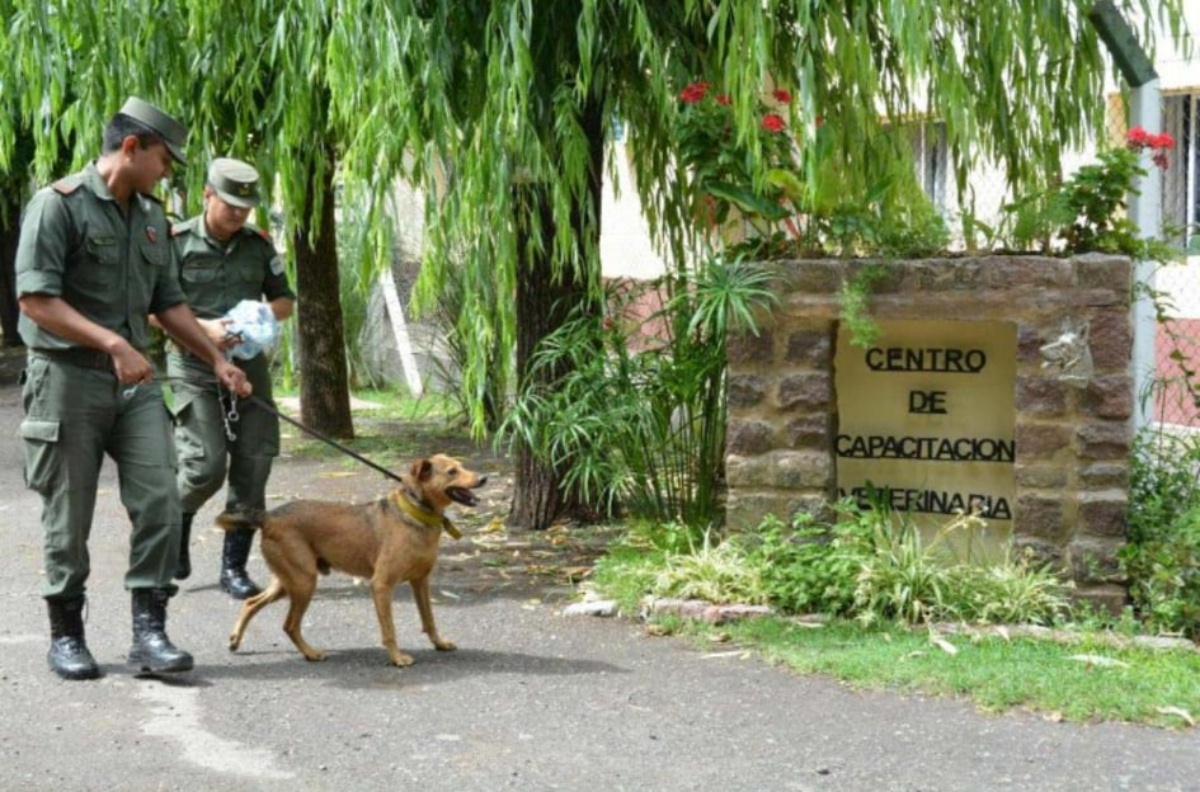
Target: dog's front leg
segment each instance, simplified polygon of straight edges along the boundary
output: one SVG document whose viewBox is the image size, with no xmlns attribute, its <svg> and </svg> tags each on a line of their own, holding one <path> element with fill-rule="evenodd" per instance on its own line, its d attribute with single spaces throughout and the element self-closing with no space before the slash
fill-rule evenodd
<svg viewBox="0 0 1200 792">
<path fill-rule="evenodd" d="M 410 666 L 414 661 L 411 656 L 400 651 L 396 640 L 394 623 L 392 613 L 392 597 L 395 584 L 389 581 L 383 581 L 373 580 L 371 584 L 373 597 L 381 632 L 382 643 L 388 653 L 391 664 L 400 667 Z"/>
<path fill-rule="evenodd" d="M 441 638 L 438 633 L 432 611 L 429 575 L 410 582 L 421 621 L 422 628 L 436 649 L 443 651 L 451 651 L 456 649 L 456 645 L 452 641 Z"/>
</svg>

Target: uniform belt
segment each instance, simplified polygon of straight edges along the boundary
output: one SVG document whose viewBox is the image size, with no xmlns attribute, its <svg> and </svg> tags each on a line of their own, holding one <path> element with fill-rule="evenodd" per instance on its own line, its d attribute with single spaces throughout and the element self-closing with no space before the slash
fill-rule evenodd
<svg viewBox="0 0 1200 792">
<path fill-rule="evenodd" d="M 109 354 L 101 350 L 81 347 L 73 347 L 62 349 L 30 349 L 30 355 L 50 360 L 86 368 L 110 371 L 114 370 L 112 358 Z"/>
</svg>

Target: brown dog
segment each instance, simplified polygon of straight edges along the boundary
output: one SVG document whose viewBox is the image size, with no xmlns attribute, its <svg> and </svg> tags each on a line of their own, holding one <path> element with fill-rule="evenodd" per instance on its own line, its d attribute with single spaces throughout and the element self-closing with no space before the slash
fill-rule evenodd
<svg viewBox="0 0 1200 792">
<path fill-rule="evenodd" d="M 326 654 L 304 642 L 300 624 L 314 594 L 318 573 L 325 574 L 332 568 L 369 580 L 382 637 L 392 665 L 409 666 L 414 659 L 398 649 L 392 615 L 392 592 L 399 583 L 407 581 L 411 586 L 424 631 L 438 650 L 454 650 L 455 644 L 438 636 L 430 600 L 430 575 L 436 562 L 441 531 L 460 535 L 443 513 L 451 501 L 474 507 L 479 501 L 471 491 L 484 485 L 487 478 L 467 469 L 456 459 L 440 454 L 413 463 L 409 472 L 401 477 L 401 486 L 385 497 L 364 506 L 298 499 L 270 511 L 250 514 L 222 513 L 216 523 L 226 530 L 253 526 L 262 529 L 261 551 L 274 577 L 265 591 L 246 600 L 228 641 L 231 652 L 238 648 L 248 623 L 263 607 L 286 596 L 291 603 L 282 628 L 308 661 L 323 660 Z"/>
</svg>

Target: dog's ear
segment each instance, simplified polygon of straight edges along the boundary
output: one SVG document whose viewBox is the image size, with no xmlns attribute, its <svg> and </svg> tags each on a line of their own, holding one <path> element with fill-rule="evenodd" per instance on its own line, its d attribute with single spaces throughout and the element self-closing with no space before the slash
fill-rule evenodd
<svg viewBox="0 0 1200 792">
<path fill-rule="evenodd" d="M 419 481 L 426 481 L 431 477 L 433 470 L 433 463 L 428 459 L 423 458 L 414 462 L 411 469 L 412 476 Z"/>
</svg>

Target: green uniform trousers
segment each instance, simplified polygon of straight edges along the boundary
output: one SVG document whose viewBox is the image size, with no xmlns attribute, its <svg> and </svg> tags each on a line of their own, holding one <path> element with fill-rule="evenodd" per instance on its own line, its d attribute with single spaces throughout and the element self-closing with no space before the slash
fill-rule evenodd
<svg viewBox="0 0 1200 792">
<path fill-rule="evenodd" d="M 175 439 L 178 450 L 178 482 L 183 512 L 196 513 L 228 481 L 227 510 L 265 509 L 265 492 L 273 461 L 279 452 L 279 418 L 254 400 L 236 400 L 235 419 L 230 415 L 230 395 L 214 380 L 210 366 L 187 354 L 170 352 L 167 359 L 176 420 Z M 273 406 L 269 362 L 264 354 L 248 360 L 234 360 L 245 373 L 253 388 L 253 395 Z"/>
<path fill-rule="evenodd" d="M 120 499 L 132 523 L 129 565 L 125 578 L 126 589 L 155 588 L 176 589 L 171 582 L 180 539 L 180 504 L 175 479 L 175 455 L 170 420 L 160 384 L 122 386 L 111 369 L 88 367 L 49 358 L 31 350 L 26 370 L 22 396 L 26 416 L 21 425 L 26 486 L 41 494 L 45 576 L 42 595 L 47 598 L 71 598 L 85 594 L 90 565 L 88 547 L 102 462 L 106 453 L 117 465 Z"/>
</svg>

